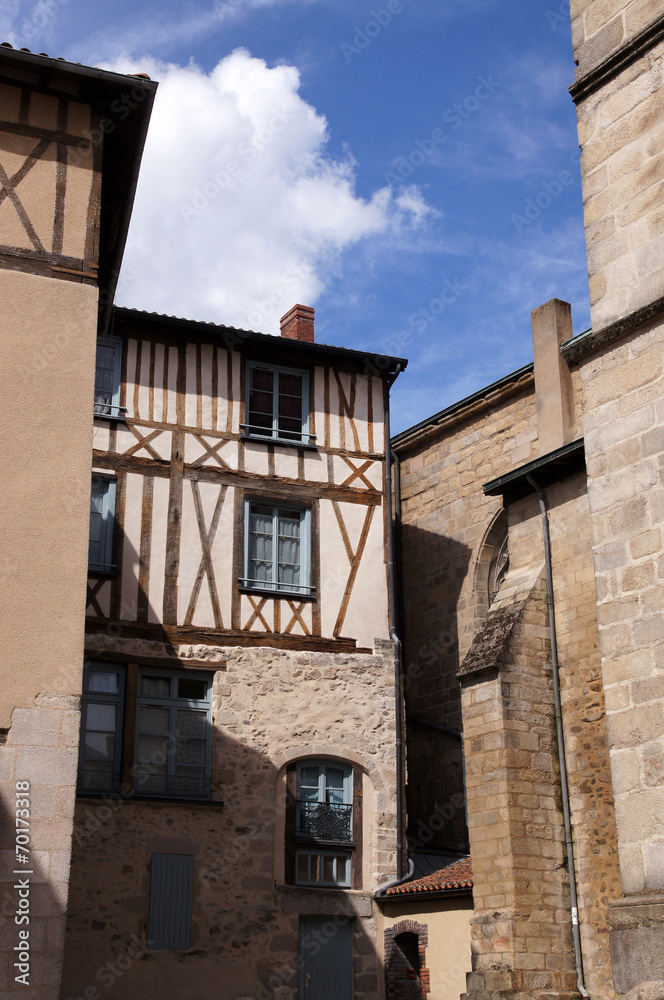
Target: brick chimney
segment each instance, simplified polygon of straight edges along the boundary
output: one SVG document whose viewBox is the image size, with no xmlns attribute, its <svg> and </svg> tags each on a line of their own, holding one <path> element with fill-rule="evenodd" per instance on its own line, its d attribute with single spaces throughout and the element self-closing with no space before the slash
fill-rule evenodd
<svg viewBox="0 0 664 1000">
<path fill-rule="evenodd" d="M 312 343 L 314 342 L 314 308 L 296 304 L 281 318 L 280 323 L 281 336 L 289 339 Z"/>
</svg>

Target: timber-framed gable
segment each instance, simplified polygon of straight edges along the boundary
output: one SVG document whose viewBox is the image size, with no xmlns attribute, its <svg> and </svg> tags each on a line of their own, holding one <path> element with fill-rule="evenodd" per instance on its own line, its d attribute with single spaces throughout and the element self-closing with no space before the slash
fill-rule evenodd
<svg viewBox="0 0 664 1000">
<path fill-rule="evenodd" d="M 105 572 L 90 573 L 86 627 L 89 635 L 113 632 L 163 644 L 258 645 L 328 651 L 370 651 L 375 636 L 387 635 L 386 608 L 386 569 L 384 385 L 405 363 L 396 358 L 377 359 L 358 352 L 118 309 L 110 331 L 122 356 L 117 412 L 96 406 L 93 460 L 94 474 L 114 477 L 113 560 Z M 297 548 L 306 562 L 307 581 L 292 585 L 251 580 L 247 574 L 249 518 L 267 520 L 270 509 L 303 524 Z M 263 365 L 265 375 L 273 371 L 303 377 L 306 434 L 252 429 L 248 403 L 249 371 Z M 286 545 L 275 526 L 274 545 Z M 375 594 L 376 582 L 384 589 L 383 600 Z"/>
</svg>

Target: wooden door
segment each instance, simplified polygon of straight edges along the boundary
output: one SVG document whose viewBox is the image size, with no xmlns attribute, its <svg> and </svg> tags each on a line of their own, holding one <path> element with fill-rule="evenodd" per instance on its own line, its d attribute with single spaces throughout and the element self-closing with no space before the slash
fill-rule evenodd
<svg viewBox="0 0 664 1000">
<path fill-rule="evenodd" d="M 298 1000 L 353 1000 L 352 980 L 352 922 L 351 918 L 300 916 L 299 928 Z"/>
</svg>

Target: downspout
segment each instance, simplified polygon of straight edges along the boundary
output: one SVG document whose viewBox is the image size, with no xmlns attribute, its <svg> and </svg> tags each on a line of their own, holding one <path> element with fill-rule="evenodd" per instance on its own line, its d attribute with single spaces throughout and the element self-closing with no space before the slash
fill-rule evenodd
<svg viewBox="0 0 664 1000">
<path fill-rule="evenodd" d="M 403 734 L 401 678 L 401 644 L 397 631 L 397 610 L 394 533 L 392 506 L 392 459 L 390 443 L 390 423 L 389 394 L 390 388 L 401 370 L 401 365 L 397 364 L 395 374 L 383 382 L 385 453 L 385 481 L 386 513 L 388 540 L 388 575 L 390 630 L 390 636 L 394 645 L 395 720 L 396 764 L 396 785 L 397 789 L 396 808 L 397 840 L 396 844 L 397 862 L 397 883 L 404 879 L 403 808 Z"/>
<path fill-rule="evenodd" d="M 583 961 L 578 912 L 578 903 L 576 877 L 570 813 L 570 804 L 561 705 L 558 653 L 554 606 L 551 546 L 548 516 L 544 494 L 541 488 L 531 475 L 527 475 L 527 480 L 533 489 L 537 492 L 542 521 L 546 571 L 547 603 L 554 695 L 554 702 L 564 824 L 564 828 L 569 870 L 571 905 L 571 919 L 578 990 L 584 999 L 590 997 L 584 985 Z"/>
</svg>

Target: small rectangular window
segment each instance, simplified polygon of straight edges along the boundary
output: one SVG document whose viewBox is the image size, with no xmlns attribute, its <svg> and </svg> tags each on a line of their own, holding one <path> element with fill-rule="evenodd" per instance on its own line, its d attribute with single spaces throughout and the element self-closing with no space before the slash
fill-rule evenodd
<svg viewBox="0 0 664 1000">
<path fill-rule="evenodd" d="M 140 672 L 137 698 L 134 770 L 134 790 L 137 794 L 189 798 L 208 798 L 210 789 L 210 731 L 211 703 L 209 678 L 174 674 L 168 675 L 146 669 Z"/>
<path fill-rule="evenodd" d="M 345 888 L 350 887 L 350 853 L 341 853 L 328 851 L 310 850 L 297 850 L 296 855 L 296 883 L 301 885 L 334 886 Z"/>
<path fill-rule="evenodd" d="M 109 572 L 114 568 L 112 556 L 116 485 L 115 481 L 104 477 L 93 476 L 91 489 L 89 542 L 89 570 L 96 572 Z"/>
<path fill-rule="evenodd" d="M 94 404 L 94 412 L 95 416 L 118 417 L 121 411 L 120 402 L 121 369 L 122 359 L 122 342 L 121 338 L 105 335 L 100 335 L 97 340 Z"/>
<path fill-rule="evenodd" d="M 308 596 L 314 594 L 310 581 L 310 510 L 255 502 L 245 501 L 244 548 L 244 576 L 240 582 L 243 587 L 250 589 Z"/>
<path fill-rule="evenodd" d="M 151 866 L 148 929 L 148 949 L 153 950 L 187 950 L 190 946 L 191 917 L 193 880 L 193 855 L 152 854 Z"/>
<path fill-rule="evenodd" d="M 266 364 L 250 363 L 247 370 L 247 398 L 246 409 L 247 417 L 243 429 L 249 436 L 285 442 L 313 443 L 315 439 L 309 432 L 309 377 L 307 371 L 280 368 Z"/>
<path fill-rule="evenodd" d="M 120 785 L 120 764 L 124 676 L 123 665 L 86 663 L 84 670 L 80 750 L 79 755 L 79 790 L 87 792 L 115 792 Z"/>
</svg>

